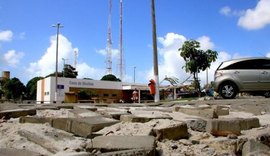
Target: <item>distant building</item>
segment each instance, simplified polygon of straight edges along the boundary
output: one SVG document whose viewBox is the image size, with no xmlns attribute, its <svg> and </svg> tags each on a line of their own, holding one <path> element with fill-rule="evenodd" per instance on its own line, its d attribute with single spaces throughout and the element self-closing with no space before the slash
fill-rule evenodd
<svg viewBox="0 0 270 156">
<path fill-rule="evenodd" d="M 55 77 L 51 76 L 38 81 L 37 84 L 37 103 L 42 103 L 63 102 L 67 103 L 88 102 L 94 102 L 111 103 L 128 102 L 132 102 L 131 99 L 133 90 L 136 88 L 138 89 L 141 96 L 139 102 L 142 100 L 147 100 L 151 99 L 148 88 L 147 84 L 138 84 L 121 82 L 111 81 L 104 81 L 96 80 L 80 79 L 70 78 L 58 77 L 57 94 L 57 101 L 55 101 L 55 93 L 56 88 L 55 81 Z M 95 94 L 91 98 L 82 100 L 78 98 L 78 93 L 83 90 L 90 92 Z"/>
</svg>

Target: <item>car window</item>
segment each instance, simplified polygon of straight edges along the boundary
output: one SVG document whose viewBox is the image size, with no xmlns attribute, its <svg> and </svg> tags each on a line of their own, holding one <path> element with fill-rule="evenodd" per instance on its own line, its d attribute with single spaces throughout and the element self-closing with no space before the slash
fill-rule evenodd
<svg viewBox="0 0 270 156">
<path fill-rule="evenodd" d="M 233 64 L 232 63 L 229 67 L 228 65 L 226 68 L 223 68 L 227 70 L 236 69 L 258 69 L 259 65 L 259 60 L 246 60 L 244 61 L 237 62 Z"/>
<path fill-rule="evenodd" d="M 258 61 L 260 62 L 260 68 L 263 69 L 270 69 L 270 60 L 264 60 L 266 59 Z"/>
</svg>

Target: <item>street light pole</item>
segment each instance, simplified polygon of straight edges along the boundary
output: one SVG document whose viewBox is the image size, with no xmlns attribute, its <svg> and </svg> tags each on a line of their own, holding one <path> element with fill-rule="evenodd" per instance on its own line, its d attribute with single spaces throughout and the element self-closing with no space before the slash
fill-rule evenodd
<svg viewBox="0 0 270 156">
<path fill-rule="evenodd" d="M 135 78 L 136 70 L 136 66 L 134 66 L 134 71 L 133 75 L 134 77 L 133 78 L 135 84 L 135 80 L 136 76 Z"/>
<path fill-rule="evenodd" d="M 155 8 L 155 1 L 153 0 L 151 0 L 151 9 L 152 25 L 152 32 L 153 48 L 153 60 L 154 70 L 155 86 L 155 96 L 154 100 L 155 102 L 159 102 L 160 101 L 159 92 L 159 84 L 158 67 L 158 63 L 157 48 L 157 44 L 156 29 L 156 25 Z"/>
<path fill-rule="evenodd" d="M 60 28 L 64 27 L 59 23 L 58 23 L 55 25 L 52 26 L 57 28 L 57 32 L 56 47 L 56 66 L 55 71 L 56 69 L 55 74 L 55 102 L 57 103 L 58 86 L 58 47 L 59 33 L 59 28 Z"/>
</svg>

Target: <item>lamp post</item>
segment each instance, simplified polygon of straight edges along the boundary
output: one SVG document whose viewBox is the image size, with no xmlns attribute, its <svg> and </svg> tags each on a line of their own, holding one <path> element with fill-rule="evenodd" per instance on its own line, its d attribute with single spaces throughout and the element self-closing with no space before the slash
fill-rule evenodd
<svg viewBox="0 0 270 156">
<path fill-rule="evenodd" d="M 134 77 L 133 78 L 135 84 L 135 80 L 136 76 L 135 77 L 136 71 L 136 66 L 134 66 L 134 71 L 133 75 Z"/>
<path fill-rule="evenodd" d="M 57 103 L 58 86 L 58 47 L 59 33 L 59 28 L 60 28 L 64 27 L 59 23 L 58 23 L 55 25 L 52 26 L 57 28 L 57 32 L 56 47 L 56 66 L 55 71 L 56 69 L 55 74 L 55 102 Z"/>
</svg>

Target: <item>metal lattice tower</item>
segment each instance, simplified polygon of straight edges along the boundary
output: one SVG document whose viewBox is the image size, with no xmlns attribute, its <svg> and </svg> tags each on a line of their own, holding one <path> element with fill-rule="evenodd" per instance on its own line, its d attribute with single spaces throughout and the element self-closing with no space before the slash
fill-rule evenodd
<svg viewBox="0 0 270 156">
<path fill-rule="evenodd" d="M 74 53 L 74 67 L 76 70 L 77 62 L 78 52 L 75 50 Z"/>
<path fill-rule="evenodd" d="M 112 42 L 111 27 L 111 22 L 112 6 L 112 0 L 109 0 L 109 10 L 108 25 L 107 43 L 106 50 L 107 54 L 106 63 L 106 69 L 107 69 L 106 73 L 108 74 L 112 74 Z"/>
<path fill-rule="evenodd" d="M 123 38 L 122 31 L 123 33 L 122 28 L 122 22 L 123 24 L 122 17 L 123 10 L 122 7 L 122 0 L 120 0 L 120 35 L 119 40 L 120 38 L 119 45 L 119 64 L 118 62 L 119 69 L 118 67 L 119 71 L 119 76 L 121 80 L 123 80 L 124 72 L 124 59 L 123 55 L 124 57 L 123 50 Z"/>
</svg>

